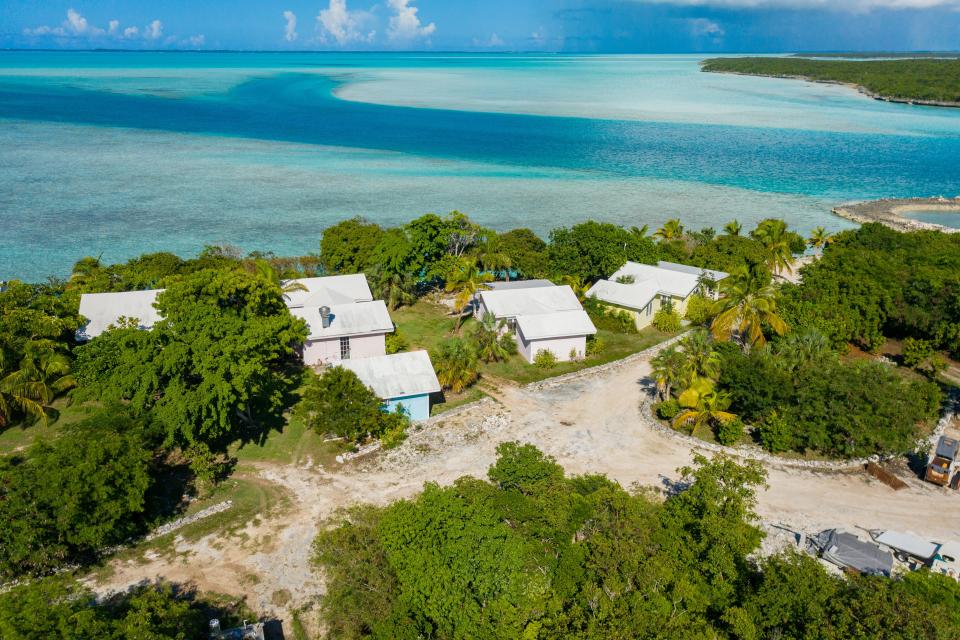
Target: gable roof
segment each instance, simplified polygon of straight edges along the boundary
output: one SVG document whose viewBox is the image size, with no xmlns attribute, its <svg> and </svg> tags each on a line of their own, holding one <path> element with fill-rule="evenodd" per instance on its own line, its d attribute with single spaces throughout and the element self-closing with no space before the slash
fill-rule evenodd
<svg viewBox="0 0 960 640">
<path fill-rule="evenodd" d="M 324 328 L 320 312 L 320 308 L 316 306 L 305 308 L 293 308 L 289 311 L 295 316 L 302 318 L 309 324 L 309 340 L 379 333 L 387 333 L 395 330 L 384 300 L 375 301 L 330 305 L 330 326 Z"/>
<path fill-rule="evenodd" d="M 632 277 L 636 284 L 651 281 L 656 283 L 659 291 L 663 294 L 685 298 L 695 291 L 699 284 L 699 273 L 688 273 L 680 271 L 660 268 L 655 266 L 632 262 L 628 262 L 608 279 L 614 281 L 623 277 Z"/>
<path fill-rule="evenodd" d="M 653 281 L 646 281 L 633 284 L 624 284 L 606 280 L 599 280 L 587 291 L 587 296 L 607 302 L 632 309 L 642 309 L 652 302 L 660 292 L 658 284 Z"/>
<path fill-rule="evenodd" d="M 531 280 L 519 280 L 494 282 L 488 283 L 490 290 L 499 291 L 538 288 L 557 286 L 552 282 L 545 279 L 533 279 Z"/>
<path fill-rule="evenodd" d="M 82 294 L 78 312 L 89 321 L 77 331 L 77 339 L 81 341 L 90 340 L 100 335 L 118 322 L 121 317 L 138 319 L 140 329 L 150 329 L 162 318 L 154 306 L 157 295 L 163 291 L 162 289 L 140 291 Z"/>
<path fill-rule="evenodd" d="M 305 287 L 306 291 L 290 291 L 284 294 L 286 304 L 290 308 L 329 306 L 357 302 L 370 302 L 373 297 L 364 274 L 355 274 L 287 280 L 281 284 L 285 285 L 297 283 Z"/>
<path fill-rule="evenodd" d="M 676 263 L 664 261 L 659 261 L 657 266 L 662 269 L 696 275 L 700 277 L 702 274 L 715 282 L 719 282 L 730 275 L 726 272 Z"/>
<path fill-rule="evenodd" d="M 428 353 L 424 351 L 414 351 L 360 359 L 342 361 L 339 365 L 354 372 L 362 382 L 373 389 L 377 396 L 385 400 L 439 392 L 441 389 Z"/>
<path fill-rule="evenodd" d="M 516 316 L 516 322 L 520 333 L 528 340 L 546 339 L 563 337 L 593 335 L 597 330 L 586 312 L 582 310 L 573 310 L 550 313 Z"/>
<path fill-rule="evenodd" d="M 528 289 L 512 289 L 496 291 L 483 291 L 478 294 L 487 310 L 499 319 L 506 318 L 513 318 L 523 315 L 528 315 L 566 311 L 582 310 L 582 306 L 573 291 L 568 285 L 560 286 L 540 287 Z"/>
</svg>

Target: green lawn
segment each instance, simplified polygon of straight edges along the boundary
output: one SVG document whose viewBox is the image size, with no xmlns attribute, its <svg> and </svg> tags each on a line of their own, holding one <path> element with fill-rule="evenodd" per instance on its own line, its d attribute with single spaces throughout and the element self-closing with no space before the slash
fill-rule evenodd
<svg viewBox="0 0 960 640">
<path fill-rule="evenodd" d="M 528 363 L 520 356 L 516 355 L 503 362 L 482 365 L 481 374 L 507 379 L 522 384 L 534 382 L 618 360 L 670 338 L 672 334 L 665 334 L 649 326 L 638 334 L 622 334 L 600 329 L 597 334 L 605 344 L 604 352 L 581 361 L 560 363 L 549 369 L 540 369 Z M 447 308 L 422 299 L 414 305 L 391 312 L 399 332 L 407 342 L 410 349 L 432 349 L 444 341 L 454 337 L 455 319 L 449 315 Z M 468 337 L 475 322 L 472 318 L 465 321 L 459 335 Z"/>
<path fill-rule="evenodd" d="M 340 441 L 324 442 L 323 438 L 307 427 L 302 420 L 295 416 L 288 419 L 282 431 L 274 431 L 269 434 L 263 444 L 248 443 L 244 445 L 234 444 L 229 449 L 229 453 L 237 458 L 239 464 L 246 462 L 271 462 L 284 465 L 288 464 L 301 465 L 311 461 L 315 464 L 329 465 L 335 462 L 336 456 L 349 448 L 349 444 Z"/>
<path fill-rule="evenodd" d="M 35 440 L 53 438 L 66 426 L 83 420 L 88 417 L 95 409 L 89 405 L 71 404 L 67 398 L 59 398 L 52 404 L 59 413 L 58 419 L 50 421 L 48 425 L 36 424 L 25 426 L 21 424 L 15 424 L 0 432 L 0 455 L 12 453 L 30 446 Z"/>
</svg>

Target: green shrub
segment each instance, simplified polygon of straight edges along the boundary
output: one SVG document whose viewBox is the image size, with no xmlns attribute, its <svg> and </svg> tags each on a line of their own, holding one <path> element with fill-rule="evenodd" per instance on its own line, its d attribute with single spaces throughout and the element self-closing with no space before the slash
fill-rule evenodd
<svg viewBox="0 0 960 640">
<path fill-rule="evenodd" d="M 634 316 L 627 311 L 608 306 L 593 298 L 588 298 L 582 302 L 584 308 L 597 328 L 624 334 L 634 334 L 638 333 Z"/>
<path fill-rule="evenodd" d="M 765 417 L 759 426 L 759 433 L 762 446 L 769 451 L 774 453 L 778 453 L 792 450 L 796 446 L 792 428 L 784 417 L 774 411 Z"/>
<path fill-rule="evenodd" d="M 713 318 L 712 310 L 714 305 L 714 301 L 703 296 L 696 295 L 691 297 L 688 302 L 685 317 L 692 325 L 704 325 Z"/>
<path fill-rule="evenodd" d="M 730 420 L 717 422 L 714 435 L 719 443 L 726 446 L 734 445 L 743 437 L 745 429 L 743 422 L 738 418 Z"/>
<path fill-rule="evenodd" d="M 682 411 L 678 401 L 675 399 L 671 398 L 656 405 L 656 412 L 659 417 L 664 420 L 673 420 Z"/>
<path fill-rule="evenodd" d="M 671 308 L 663 307 L 654 315 L 653 324 L 657 329 L 665 333 L 675 333 L 679 331 L 681 327 L 681 317 Z"/>
<path fill-rule="evenodd" d="M 548 369 L 554 367 L 557 363 L 557 359 L 552 351 L 544 349 L 539 351 L 534 358 L 533 364 L 539 368 L 544 369 Z"/>
<path fill-rule="evenodd" d="M 387 354 L 394 354 L 407 351 L 410 346 L 404 336 L 400 333 L 399 328 L 392 333 L 385 336 L 385 348 Z"/>
<path fill-rule="evenodd" d="M 405 409 L 401 407 L 397 411 L 385 414 L 383 418 L 383 429 L 379 439 L 383 449 L 391 449 L 400 445 L 407 437 L 406 431 L 410 424 L 410 420 Z"/>
<path fill-rule="evenodd" d="M 586 356 L 595 356 L 601 354 L 604 350 L 606 346 L 605 342 L 602 337 L 592 336 L 587 340 L 586 351 Z"/>
<path fill-rule="evenodd" d="M 518 351 L 516 339 L 513 333 L 509 332 L 503 334 L 499 339 L 499 343 L 502 350 L 509 356 L 516 355 Z"/>
</svg>

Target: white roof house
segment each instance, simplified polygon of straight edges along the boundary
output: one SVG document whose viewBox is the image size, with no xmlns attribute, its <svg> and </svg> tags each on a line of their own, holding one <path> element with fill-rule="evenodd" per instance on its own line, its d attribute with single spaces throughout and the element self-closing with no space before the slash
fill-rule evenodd
<svg viewBox="0 0 960 640">
<path fill-rule="evenodd" d="M 309 327 L 309 340 L 318 340 L 345 336 L 378 333 L 389 333 L 395 329 L 384 300 L 328 305 L 330 313 L 325 324 L 321 312 L 321 308 L 316 306 L 291 308 L 290 313 L 305 320 Z"/>
<path fill-rule="evenodd" d="M 154 306 L 157 296 L 163 289 L 152 290 L 87 294 L 82 294 L 78 313 L 89 321 L 77 331 L 77 340 L 82 341 L 90 340 L 100 335 L 122 318 L 137 319 L 139 328 L 149 330 L 162 318 Z"/>
<path fill-rule="evenodd" d="M 492 290 L 499 291 L 508 290 L 527 289 L 549 287 L 557 286 L 552 282 L 545 279 L 533 279 L 531 280 L 521 280 L 490 282 L 487 286 Z"/>
<path fill-rule="evenodd" d="M 372 301 L 373 297 L 366 279 L 365 274 L 355 274 L 310 278 L 306 278 L 284 281 L 282 285 L 295 284 L 301 284 L 306 290 L 288 291 L 284 295 L 288 307 L 293 308 L 328 306 L 351 303 Z"/>
<path fill-rule="evenodd" d="M 353 360 L 346 360 L 339 364 L 349 370 L 353 371 L 362 382 L 373 389 L 377 396 L 384 399 L 390 399 L 435 393 L 439 393 L 441 389 L 428 353 L 424 351 L 413 351 Z"/>
<path fill-rule="evenodd" d="M 587 292 L 586 296 L 621 306 L 633 309 L 642 309 L 652 302 L 660 293 L 659 284 L 655 281 L 644 281 L 632 284 L 625 284 L 607 280 L 598 280 Z"/>
<path fill-rule="evenodd" d="M 529 315 L 558 312 L 582 310 L 582 306 L 573 291 L 568 285 L 562 286 L 539 287 L 528 289 L 515 289 L 488 291 L 481 291 L 478 296 L 484 309 L 492 314 L 498 319 L 509 319 L 524 315 Z"/>
<path fill-rule="evenodd" d="M 683 298 L 687 297 L 696 290 L 700 283 L 700 275 L 691 273 L 631 262 L 628 262 L 608 279 L 614 282 L 622 278 L 634 278 L 634 284 L 649 282 L 654 282 L 662 294 Z"/>
<path fill-rule="evenodd" d="M 550 313 L 525 315 L 517 316 L 516 322 L 519 332 L 528 340 L 541 340 L 571 336 L 581 336 L 592 335 L 596 333 L 596 329 L 586 312 L 581 310 L 562 311 Z"/>
<path fill-rule="evenodd" d="M 664 261 L 659 261 L 657 265 L 659 268 L 674 271 L 691 274 L 708 278 L 717 282 L 726 278 L 729 274 L 721 271 Z"/>
</svg>

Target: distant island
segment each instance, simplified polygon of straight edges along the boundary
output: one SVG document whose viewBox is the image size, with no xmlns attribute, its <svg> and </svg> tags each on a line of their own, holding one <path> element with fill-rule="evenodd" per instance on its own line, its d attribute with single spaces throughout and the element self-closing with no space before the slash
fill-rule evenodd
<svg viewBox="0 0 960 640">
<path fill-rule="evenodd" d="M 817 82 L 849 85 L 876 99 L 903 103 L 950 107 L 960 107 L 960 59 L 915 58 L 890 60 L 829 60 L 793 57 L 744 57 L 708 59 L 701 64 L 702 71 L 785 78 L 794 78 Z"/>
</svg>

